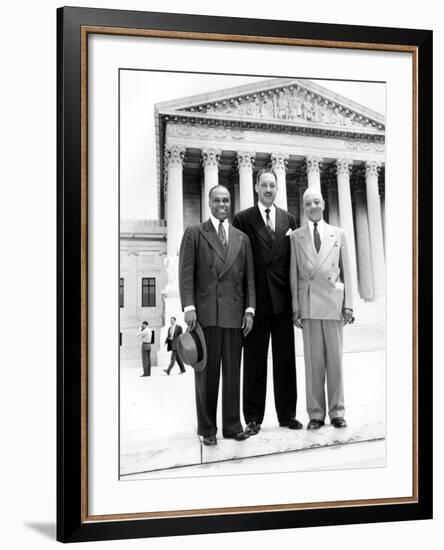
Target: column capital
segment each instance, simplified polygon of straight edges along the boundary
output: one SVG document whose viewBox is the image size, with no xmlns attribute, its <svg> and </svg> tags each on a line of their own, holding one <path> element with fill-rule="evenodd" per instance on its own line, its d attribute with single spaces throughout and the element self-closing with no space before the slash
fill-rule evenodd
<svg viewBox="0 0 444 550">
<path fill-rule="evenodd" d="M 305 160 L 305 162 L 307 174 L 319 174 L 320 176 L 320 172 L 322 167 L 323 158 L 322 157 L 314 156 L 307 156 Z"/>
<path fill-rule="evenodd" d="M 202 164 L 204 168 L 218 168 L 219 166 L 222 151 L 214 148 L 204 148 L 201 153 L 202 157 Z"/>
<path fill-rule="evenodd" d="M 287 154 L 275 152 L 271 154 L 270 159 L 270 164 L 274 171 L 286 171 L 286 167 L 288 163 L 289 155 Z"/>
<path fill-rule="evenodd" d="M 252 171 L 255 160 L 256 153 L 255 152 L 245 151 L 237 151 L 236 157 L 236 161 L 237 169 L 239 170 L 242 168 L 251 169 Z"/>
<path fill-rule="evenodd" d="M 370 177 L 373 176 L 377 177 L 380 168 L 380 164 L 376 161 L 367 161 L 365 164 L 365 171 L 366 177 Z"/>
<path fill-rule="evenodd" d="M 186 147 L 181 145 L 173 145 L 165 148 L 164 156 L 165 164 L 165 168 L 167 169 L 171 167 L 178 167 L 182 168 L 185 160 L 185 155 Z"/>
<path fill-rule="evenodd" d="M 336 160 L 336 171 L 338 176 L 343 175 L 351 176 L 350 175 L 353 163 L 353 160 L 344 158 L 341 158 Z"/>
</svg>

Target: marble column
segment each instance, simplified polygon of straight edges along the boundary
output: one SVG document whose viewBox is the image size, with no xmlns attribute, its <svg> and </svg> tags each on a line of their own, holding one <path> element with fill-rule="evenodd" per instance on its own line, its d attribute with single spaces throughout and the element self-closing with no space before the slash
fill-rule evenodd
<svg viewBox="0 0 444 550">
<path fill-rule="evenodd" d="M 373 297 L 373 284 L 372 263 L 370 246 L 369 233 L 367 210 L 365 198 L 365 189 L 361 186 L 357 186 L 355 193 L 356 231 L 357 249 L 357 255 L 359 278 L 359 292 L 362 299 L 369 302 Z"/>
<path fill-rule="evenodd" d="M 384 258 L 385 256 L 386 237 L 385 232 L 385 194 L 384 189 L 380 190 L 381 211 L 382 232 L 383 236 L 384 252 Z"/>
<path fill-rule="evenodd" d="M 255 152 L 239 151 L 237 153 L 237 160 L 236 162 L 239 174 L 239 183 L 238 187 L 239 191 L 239 210 L 243 210 L 254 205 L 253 180 L 253 167 L 255 159 Z"/>
<path fill-rule="evenodd" d="M 328 223 L 336 227 L 340 227 L 340 221 L 338 199 L 338 193 L 337 188 L 335 184 L 329 183 L 327 188 L 328 196 L 328 212 L 329 216 Z"/>
<path fill-rule="evenodd" d="M 205 221 L 204 215 L 206 211 L 206 203 L 208 203 L 208 197 L 205 197 L 205 193 L 204 178 L 203 173 L 200 182 L 200 188 L 201 192 L 200 199 L 200 211 L 201 217 L 200 221 L 202 222 Z"/>
<path fill-rule="evenodd" d="M 373 279 L 374 285 L 374 295 L 376 299 L 385 294 L 385 264 L 381 212 L 381 207 L 379 195 L 378 180 L 378 164 L 376 161 L 366 162 L 366 182 L 367 204 L 371 252 L 372 256 Z"/>
<path fill-rule="evenodd" d="M 303 185 L 299 187 L 299 196 L 300 216 L 300 226 L 301 226 L 307 221 L 307 217 L 305 213 L 303 201 L 303 196 L 307 188 L 305 185 Z"/>
<path fill-rule="evenodd" d="M 232 208 L 232 212 L 235 213 L 240 211 L 240 186 L 239 182 L 235 182 L 234 185 L 234 207 Z"/>
<path fill-rule="evenodd" d="M 183 204 L 183 165 L 185 153 L 185 147 L 176 145 L 165 148 L 165 185 L 167 208 L 166 207 L 167 217 L 167 256 L 170 258 L 177 257 L 184 229 Z"/>
<path fill-rule="evenodd" d="M 177 317 L 181 309 L 178 285 L 178 277 L 179 251 L 184 229 L 183 200 L 183 166 L 185 155 L 185 147 L 175 145 L 165 148 L 165 183 L 167 207 L 167 254 L 163 261 L 167 275 L 167 282 L 165 288 L 161 291 L 163 307 L 163 318 L 166 324 L 162 328 L 160 334 L 160 342 L 165 341 L 169 324 L 167 320 L 173 315 Z M 164 351 L 160 350 L 157 355 L 157 362 L 159 366 L 166 366 L 168 359 L 168 354 Z"/>
<path fill-rule="evenodd" d="M 286 178 L 286 168 L 288 161 L 289 155 L 281 153 L 272 153 L 270 160 L 271 166 L 275 172 L 277 177 L 277 188 L 278 186 L 277 194 L 275 200 L 275 204 L 279 207 L 285 210 L 288 210 L 287 201 Z"/>
<path fill-rule="evenodd" d="M 219 176 L 218 172 L 221 154 L 221 151 L 213 148 L 202 149 L 202 162 L 204 169 L 204 180 L 203 203 L 202 220 L 207 220 L 210 214 L 209 203 L 209 192 L 211 188 L 219 184 Z"/>
<path fill-rule="evenodd" d="M 337 175 L 338 201 L 339 205 L 340 227 L 344 230 L 346 238 L 352 271 L 353 294 L 357 294 L 357 274 L 356 253 L 354 229 L 352 204 L 350 186 L 350 173 L 352 161 L 348 159 L 339 159 L 336 161 Z"/>
<path fill-rule="evenodd" d="M 306 157 L 306 161 L 307 179 L 308 187 L 315 189 L 321 193 L 320 169 L 321 171 L 322 161 L 323 160 L 321 157 L 313 156 Z"/>
</svg>

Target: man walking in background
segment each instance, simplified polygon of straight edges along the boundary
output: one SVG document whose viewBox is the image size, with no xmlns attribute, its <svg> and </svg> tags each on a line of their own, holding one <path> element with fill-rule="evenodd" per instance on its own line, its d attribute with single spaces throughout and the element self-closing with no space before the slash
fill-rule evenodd
<svg viewBox="0 0 444 550">
<path fill-rule="evenodd" d="M 310 420 L 307 429 L 316 430 L 324 425 L 327 412 L 324 386 L 327 379 L 328 413 L 332 425 L 336 428 L 343 428 L 347 425 L 344 416 L 344 395 L 342 365 L 343 341 L 343 325 L 353 322 L 352 285 L 351 269 L 344 232 L 339 228 L 327 224 L 323 219 L 324 201 L 320 192 L 309 188 L 304 194 L 302 203 L 309 222 L 291 234 L 291 282 L 293 317 L 295 327 L 302 328 L 303 334 L 306 383 L 307 412 Z"/>
<path fill-rule="evenodd" d="M 252 246 L 255 271 L 256 305 L 255 322 L 250 335 L 246 338 L 244 353 L 243 408 L 247 433 L 253 435 L 259 433 L 265 410 L 267 379 L 267 361 L 270 336 L 272 343 L 273 367 L 274 399 L 279 425 L 293 429 L 302 429 L 302 424 L 295 418 L 297 397 L 296 378 L 294 332 L 292 317 L 289 273 L 290 251 L 289 235 L 296 227 L 295 218 L 286 211 L 277 207 L 274 203 L 278 189 L 276 173 L 271 169 L 264 168 L 258 172 L 255 188 L 258 196 L 258 205 L 235 214 L 233 221 L 233 225 L 248 235 Z"/>
<path fill-rule="evenodd" d="M 170 321 L 171 325 L 168 331 L 168 334 L 165 343 L 167 346 L 167 351 L 171 351 L 171 356 L 170 363 L 167 369 L 163 369 L 166 374 L 169 375 L 176 361 L 180 369 L 181 374 L 185 373 L 185 368 L 183 363 L 180 357 L 177 352 L 177 341 L 180 334 L 182 334 L 182 327 L 176 323 L 176 317 L 171 317 Z"/>
<path fill-rule="evenodd" d="M 195 371 L 195 386 L 198 432 L 202 436 L 204 445 L 216 445 L 217 422 L 216 418 L 220 373 L 222 369 L 222 435 L 240 442 L 249 437 L 243 430 L 240 418 L 240 368 L 243 337 L 249 333 L 252 327 L 255 304 L 253 261 L 251 247 L 248 237 L 228 223 L 231 204 L 230 193 L 226 187 L 218 185 L 209 191 L 210 220 L 187 228 L 182 239 L 179 261 L 179 286 L 182 305 L 189 330 L 193 332 L 197 322 L 201 325 L 207 347 L 207 365 L 201 372 Z"/>
</svg>

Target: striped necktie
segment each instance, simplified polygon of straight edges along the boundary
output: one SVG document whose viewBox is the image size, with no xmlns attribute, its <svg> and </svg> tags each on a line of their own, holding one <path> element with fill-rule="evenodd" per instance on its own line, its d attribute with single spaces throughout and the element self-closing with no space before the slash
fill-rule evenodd
<svg viewBox="0 0 444 550">
<path fill-rule="evenodd" d="M 219 238 L 221 241 L 224 248 L 225 250 L 227 247 L 227 243 L 226 232 L 222 221 L 220 221 L 219 225 L 218 234 Z"/>
<path fill-rule="evenodd" d="M 316 223 L 315 221 L 313 225 L 314 227 L 313 234 L 314 244 L 317 252 L 318 254 L 321 246 L 321 240 L 319 232 L 317 227 L 318 225 L 317 221 Z"/>
<path fill-rule="evenodd" d="M 270 215 L 270 209 L 268 208 L 265 209 L 266 217 L 266 227 L 269 234 L 272 239 L 274 238 L 274 230 Z"/>
</svg>

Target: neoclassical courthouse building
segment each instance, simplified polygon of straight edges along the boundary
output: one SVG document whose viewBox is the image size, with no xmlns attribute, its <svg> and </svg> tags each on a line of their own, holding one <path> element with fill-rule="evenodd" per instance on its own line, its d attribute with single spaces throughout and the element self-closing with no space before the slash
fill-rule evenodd
<svg viewBox="0 0 444 550">
<path fill-rule="evenodd" d="M 158 173 L 158 221 L 123 222 L 120 229 L 120 289 L 122 357 L 136 357 L 139 349 L 135 331 L 142 320 L 147 319 L 155 332 L 154 352 L 158 350 L 171 314 L 181 319 L 177 277 L 177 257 L 184 228 L 209 218 L 208 190 L 217 183 L 225 185 L 231 192 L 233 213 L 253 205 L 257 199 L 254 189 L 256 172 L 267 165 L 273 167 L 278 177 L 277 205 L 292 213 L 299 224 L 305 223 L 301 197 L 308 186 L 320 189 L 325 199 L 325 220 L 343 228 L 346 234 L 355 274 L 355 294 L 364 301 L 376 300 L 384 295 L 385 265 L 384 238 L 385 138 L 385 120 L 384 116 L 308 80 L 275 79 L 156 104 L 155 109 L 156 140 Z M 167 360 L 160 353 L 159 364 Z M 158 360 L 153 352 L 153 364 Z"/>
</svg>

